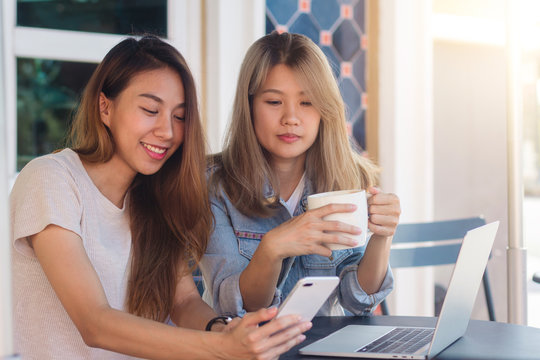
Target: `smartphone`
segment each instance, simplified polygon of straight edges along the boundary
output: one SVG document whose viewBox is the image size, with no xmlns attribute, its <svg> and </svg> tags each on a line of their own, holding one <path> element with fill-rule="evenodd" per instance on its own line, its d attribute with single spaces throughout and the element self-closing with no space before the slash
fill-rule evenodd
<svg viewBox="0 0 540 360">
<path fill-rule="evenodd" d="M 294 287 L 285 300 L 280 306 L 276 318 L 291 314 L 296 314 L 301 315 L 303 321 L 311 321 L 326 300 L 339 283 L 339 278 L 335 276 L 326 276 L 322 277 L 306 277 L 299 280 Z"/>
</svg>

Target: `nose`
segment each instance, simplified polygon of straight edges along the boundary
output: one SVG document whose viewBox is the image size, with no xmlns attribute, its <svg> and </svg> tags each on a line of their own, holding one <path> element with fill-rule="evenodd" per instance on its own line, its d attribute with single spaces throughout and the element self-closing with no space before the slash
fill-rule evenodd
<svg viewBox="0 0 540 360">
<path fill-rule="evenodd" d="M 298 109 L 297 109 L 295 104 L 291 103 L 285 106 L 285 109 L 282 118 L 282 125 L 287 126 L 287 125 L 292 126 L 298 125 L 300 120 L 299 118 Z"/>
<path fill-rule="evenodd" d="M 173 127 L 172 123 L 174 120 L 173 118 L 168 116 L 165 114 L 161 114 L 158 118 L 155 125 L 153 133 L 157 137 L 163 140 L 169 140 L 173 138 Z"/>
</svg>

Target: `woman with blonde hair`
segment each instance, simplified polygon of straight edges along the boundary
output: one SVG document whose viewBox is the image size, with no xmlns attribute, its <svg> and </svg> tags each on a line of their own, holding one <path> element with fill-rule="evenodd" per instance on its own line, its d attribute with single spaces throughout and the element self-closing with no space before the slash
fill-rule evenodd
<svg viewBox="0 0 540 360">
<path fill-rule="evenodd" d="M 259 327 L 276 315 L 275 309 L 265 309 L 228 323 L 202 301 L 191 275 L 192 268 L 204 253 L 212 223 L 204 171 L 205 163 L 204 144 L 193 78 L 184 59 L 177 50 L 157 37 L 146 36 L 140 39 L 127 38 L 110 50 L 92 76 L 85 90 L 72 127 L 70 148 L 32 160 L 19 174 L 11 195 L 11 215 L 13 250 L 14 324 L 15 349 L 25 359 L 125 359 L 136 358 L 171 359 L 274 359 L 305 338 L 301 333 L 310 327 L 310 323 L 299 323 L 299 317 L 281 318 Z"/>
<path fill-rule="evenodd" d="M 328 61 L 317 45 L 303 35 L 275 32 L 256 41 L 249 49 L 241 67 L 231 121 L 223 151 L 212 158 L 209 184 L 215 225 L 206 253 L 200 263 L 207 289 L 204 297 L 218 313 L 232 312 L 240 314 L 281 303 L 300 277 L 338 275 L 341 280 L 338 288 L 319 311 L 320 315 L 343 314 L 343 308 L 354 314 L 367 314 L 391 292 L 393 279 L 388 263 L 391 240 L 398 222 L 400 211 L 399 200 L 395 195 L 383 193 L 376 187 L 376 166 L 352 149 L 348 140 L 343 101 Z M 333 213 L 354 211 L 354 204 L 332 204 L 306 212 L 306 199 L 309 194 L 345 189 L 365 189 L 372 195 L 369 199 L 369 228 L 373 233 L 367 246 L 331 251 L 326 244 L 353 245 L 353 241 L 346 236 L 327 233 L 333 231 L 360 234 L 359 228 L 339 222 L 322 220 L 325 216 Z"/>
</svg>

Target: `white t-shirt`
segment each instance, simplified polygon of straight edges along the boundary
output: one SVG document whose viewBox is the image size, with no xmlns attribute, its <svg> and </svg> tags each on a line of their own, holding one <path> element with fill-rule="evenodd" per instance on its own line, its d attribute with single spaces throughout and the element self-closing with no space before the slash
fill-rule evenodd
<svg viewBox="0 0 540 360">
<path fill-rule="evenodd" d="M 15 351 L 25 360 L 108 359 L 134 359 L 124 355 L 87 346 L 50 285 L 32 249 L 28 244 L 27 237 L 40 232 L 49 224 L 55 224 L 79 235 L 89 258 L 100 279 L 111 308 L 124 310 L 130 257 L 131 241 L 128 212 L 125 205 L 122 210 L 110 202 L 97 188 L 91 180 L 76 153 L 68 148 L 58 153 L 49 155 L 32 160 L 20 173 L 10 196 L 12 233 L 13 310 Z"/>
<path fill-rule="evenodd" d="M 303 193 L 305 181 L 305 171 L 300 180 L 292 194 L 288 200 L 284 201 L 284 204 L 291 216 L 294 216 L 294 212 L 300 200 Z"/>
</svg>

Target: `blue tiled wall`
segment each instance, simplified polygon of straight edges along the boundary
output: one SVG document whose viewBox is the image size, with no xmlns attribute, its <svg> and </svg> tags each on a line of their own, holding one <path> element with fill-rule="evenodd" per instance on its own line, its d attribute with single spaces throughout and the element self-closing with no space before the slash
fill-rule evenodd
<svg viewBox="0 0 540 360">
<path fill-rule="evenodd" d="M 360 146 L 365 150 L 365 110 L 367 105 L 366 84 L 365 73 L 367 40 L 365 24 L 366 5 L 364 0 L 266 0 L 266 32 L 270 33 L 274 30 L 305 34 L 318 44 L 326 55 L 332 66 L 346 105 L 347 117 L 351 134 Z"/>
</svg>

